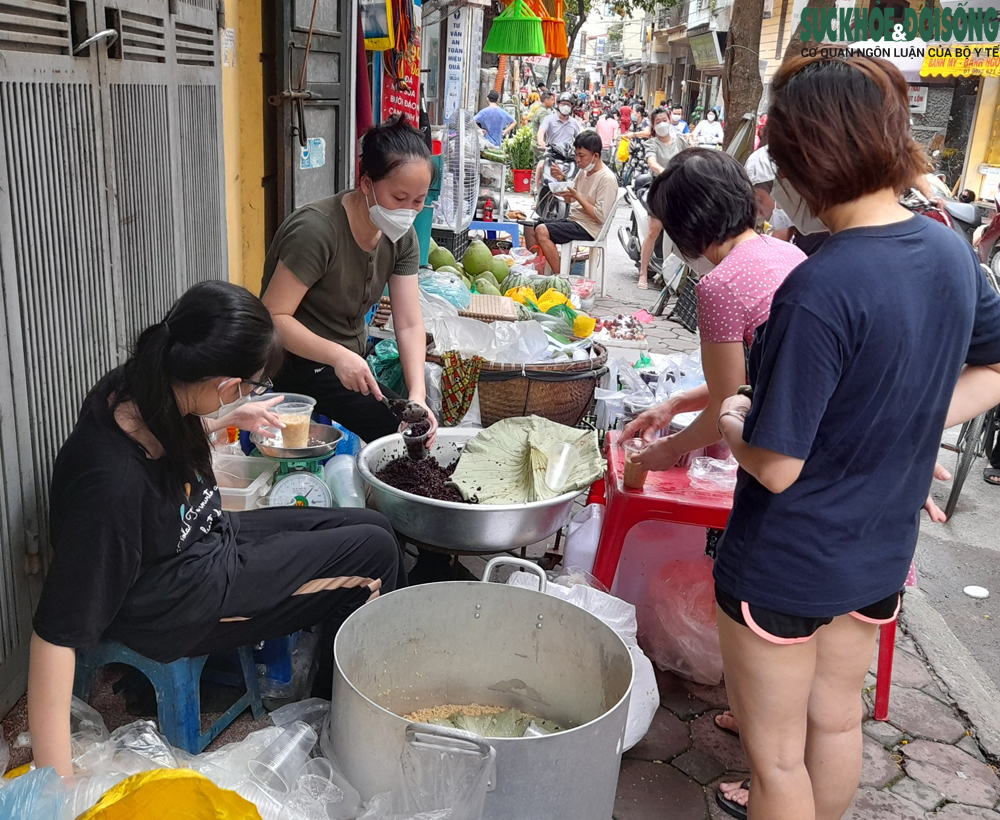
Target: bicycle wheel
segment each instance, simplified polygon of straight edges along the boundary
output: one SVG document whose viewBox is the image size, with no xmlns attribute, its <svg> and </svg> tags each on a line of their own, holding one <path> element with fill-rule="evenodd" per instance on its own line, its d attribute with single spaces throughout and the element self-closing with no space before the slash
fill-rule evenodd
<svg viewBox="0 0 1000 820">
<path fill-rule="evenodd" d="M 945 515 L 950 520 L 959 499 L 963 485 L 975 461 L 982 453 L 982 434 L 987 414 L 983 414 L 964 424 L 957 443 L 958 453 L 958 460 L 952 482 L 952 488 L 945 507 Z"/>
</svg>

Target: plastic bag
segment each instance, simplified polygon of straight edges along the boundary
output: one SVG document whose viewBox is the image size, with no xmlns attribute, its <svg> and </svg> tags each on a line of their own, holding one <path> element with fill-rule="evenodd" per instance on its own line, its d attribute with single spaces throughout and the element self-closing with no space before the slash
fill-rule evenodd
<svg viewBox="0 0 1000 820">
<path fill-rule="evenodd" d="M 641 626 L 642 645 L 660 669 L 672 671 L 683 677 L 703 684 L 716 685 L 721 682 L 723 673 L 721 653 L 716 625 L 716 610 L 712 572 L 713 561 L 702 554 L 696 558 L 666 562 L 650 579 L 637 617 Z"/>
<path fill-rule="evenodd" d="M 613 429 L 616 425 L 619 417 L 625 414 L 625 401 L 653 403 L 653 393 L 649 387 L 626 359 L 618 358 L 613 360 L 609 359 L 609 368 L 611 372 L 611 389 L 596 388 L 595 394 L 597 425 L 600 429 Z M 617 388 L 621 383 L 621 389 Z"/>
<path fill-rule="evenodd" d="M 399 394 L 403 393 L 406 387 L 397 344 L 394 339 L 385 339 L 377 343 L 372 354 L 368 356 L 368 363 L 377 380 L 391 390 Z"/>
<path fill-rule="evenodd" d="M 471 302 L 471 294 L 461 277 L 447 271 L 434 271 L 422 270 L 418 275 L 419 287 L 425 292 L 445 298 L 460 310 L 467 309 Z"/>
<path fill-rule="evenodd" d="M 120 727 L 111 734 L 107 741 L 96 743 L 74 759 L 76 768 L 91 775 L 115 773 L 135 774 L 157 768 L 177 768 L 179 764 L 175 751 L 151 721 L 141 720 Z"/>
<path fill-rule="evenodd" d="M 0 791 L 0 817 L 21 820 L 49 820 L 60 817 L 66 796 L 66 790 L 62 779 L 53 768 L 47 767 L 42 769 L 32 770 L 14 779 Z"/>
<path fill-rule="evenodd" d="M 731 454 L 727 460 L 721 460 L 709 457 L 697 457 L 692 460 L 688 473 L 691 486 L 699 489 L 711 491 L 733 491 L 736 487 L 738 464 Z"/>
<path fill-rule="evenodd" d="M 655 391 L 656 401 L 662 401 L 674 394 L 695 388 L 705 383 L 705 379 L 702 367 L 700 349 L 687 354 L 674 353 L 669 356 L 663 366 L 658 377 Z"/>
<path fill-rule="evenodd" d="M 568 567 L 578 567 L 588 573 L 593 571 L 599 541 L 604 517 L 605 508 L 603 504 L 589 504 L 568 523 L 563 564 Z"/>
<path fill-rule="evenodd" d="M 271 712 L 269 716 L 274 726 L 283 727 L 296 721 L 301 721 L 312 727 L 318 736 L 321 733 L 330 711 L 331 705 L 329 700 L 315 697 L 287 704 Z"/>
<path fill-rule="evenodd" d="M 108 740 L 110 735 L 102 717 L 95 709 L 81 699 L 73 696 L 71 700 L 71 717 L 70 721 L 71 741 L 71 754 L 75 758 L 82 754 L 94 744 L 103 742 Z"/>
<path fill-rule="evenodd" d="M 634 673 L 623 748 L 628 751 L 645 736 L 660 705 L 658 686 L 652 664 L 637 643 L 638 626 L 635 606 L 598 589 L 581 584 L 569 587 L 553 582 L 548 582 L 547 593 L 567 601 L 593 614 L 618 634 L 626 645 L 632 657 Z M 515 572 L 509 577 L 508 584 L 538 590 L 538 580 L 533 573 Z"/>
<path fill-rule="evenodd" d="M 427 405 L 436 418 L 441 418 L 442 398 L 442 381 L 443 369 L 440 365 L 429 362 L 425 362 L 425 385 Z"/>
<path fill-rule="evenodd" d="M 433 319 L 424 323 L 434 339 L 434 351 L 439 354 L 453 350 L 466 357 L 480 355 L 488 362 L 525 364 L 544 360 L 548 342 L 544 330 L 534 321 L 512 322 L 495 322 L 488 325 L 478 321 L 459 317 L 449 320 Z"/>
</svg>

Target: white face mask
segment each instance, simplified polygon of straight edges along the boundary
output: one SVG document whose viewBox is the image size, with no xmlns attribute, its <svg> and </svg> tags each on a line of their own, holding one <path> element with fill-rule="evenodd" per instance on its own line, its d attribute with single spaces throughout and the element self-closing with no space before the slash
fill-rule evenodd
<svg viewBox="0 0 1000 820">
<path fill-rule="evenodd" d="M 418 211 L 411 209 L 402 209 L 388 210 L 379 205 L 373 189 L 372 195 L 375 200 L 375 204 L 369 206 L 369 215 L 372 222 L 391 242 L 396 243 L 404 236 L 413 224 L 418 215 Z M 365 195 L 366 205 L 368 202 L 367 194 Z"/>
<path fill-rule="evenodd" d="M 595 169 L 596 163 L 596 159 L 586 166 L 581 167 L 581 171 L 585 173 L 589 173 Z"/>
<path fill-rule="evenodd" d="M 671 127 L 670 123 L 665 123 L 661 122 L 654 127 L 654 131 L 657 136 L 662 137 L 669 135 L 671 132 Z"/>
<path fill-rule="evenodd" d="M 572 111 L 572 105 L 559 105 L 558 109 L 560 113 L 566 116 L 570 115 Z"/>
<path fill-rule="evenodd" d="M 708 274 L 717 266 L 703 255 L 692 260 L 682 256 L 685 263 L 701 276 Z"/>
<path fill-rule="evenodd" d="M 710 114 L 707 118 L 709 123 L 714 123 L 716 119 L 716 118 L 714 114 Z"/>
<path fill-rule="evenodd" d="M 671 122 L 674 124 L 678 124 L 681 120 L 681 115 L 675 114 L 670 116 Z"/>
<path fill-rule="evenodd" d="M 218 388 L 220 406 L 218 410 L 203 414 L 194 414 L 205 419 L 217 420 L 227 415 L 251 400 L 251 395 L 243 396 L 241 390 L 239 397 L 234 401 L 227 403 L 223 402 L 221 394 L 222 388 L 232 380 L 228 380 L 219 384 Z"/>
<path fill-rule="evenodd" d="M 799 193 L 791 184 L 783 184 L 780 178 L 775 178 L 773 182 L 772 196 L 777 206 L 783 210 L 792 223 L 800 233 L 805 234 L 821 233 L 828 230 L 824 223 L 812 212 Z"/>
</svg>

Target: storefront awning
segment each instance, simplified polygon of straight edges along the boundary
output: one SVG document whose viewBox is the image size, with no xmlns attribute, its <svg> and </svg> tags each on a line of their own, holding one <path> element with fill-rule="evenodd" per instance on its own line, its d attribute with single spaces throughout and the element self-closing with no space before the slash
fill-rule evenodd
<svg viewBox="0 0 1000 820">
<path fill-rule="evenodd" d="M 993 44 L 966 44 L 973 52 L 972 57 L 956 56 L 955 51 L 946 47 L 937 47 L 927 48 L 920 71 L 921 77 L 1000 77 L 1000 57 L 993 57 Z M 979 56 L 975 54 L 977 47 L 983 50 Z M 945 55 L 946 50 L 950 52 L 950 56 Z"/>
</svg>

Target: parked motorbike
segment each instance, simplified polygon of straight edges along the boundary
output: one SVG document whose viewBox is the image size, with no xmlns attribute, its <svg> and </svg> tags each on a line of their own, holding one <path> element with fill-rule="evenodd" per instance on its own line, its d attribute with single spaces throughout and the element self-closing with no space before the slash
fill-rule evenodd
<svg viewBox="0 0 1000 820">
<path fill-rule="evenodd" d="M 619 182 L 622 187 L 628 188 L 633 179 L 650 172 L 647 160 L 644 141 L 636 139 L 630 141 L 630 151 L 629 158 L 619 171 Z"/>
<path fill-rule="evenodd" d="M 976 246 L 977 252 L 981 263 L 989 266 L 995 275 L 1000 276 L 1000 193 L 994 200 L 997 210 L 992 219 L 985 229 Z"/>
<path fill-rule="evenodd" d="M 970 244 L 974 244 L 975 232 L 983 223 L 983 210 L 973 203 L 965 203 L 945 196 L 937 197 L 932 203 L 917 188 L 910 188 L 899 200 L 902 205 L 912 211 L 922 214 L 942 223 L 967 240 Z M 982 254 L 991 252 L 982 248 L 986 233 L 979 243 L 980 260 L 985 262 L 991 257 L 984 259 Z M 996 231 L 1000 237 L 1000 225 Z"/>
<path fill-rule="evenodd" d="M 564 181 L 570 182 L 575 179 L 579 170 L 575 161 L 575 147 L 570 143 L 557 144 L 552 142 L 547 147 L 543 160 L 542 174 L 536 197 L 535 210 L 538 221 L 562 220 L 568 218 L 570 205 L 563 198 L 555 196 L 548 185 L 555 180 L 551 172 L 554 166 L 561 170 Z"/>
</svg>

